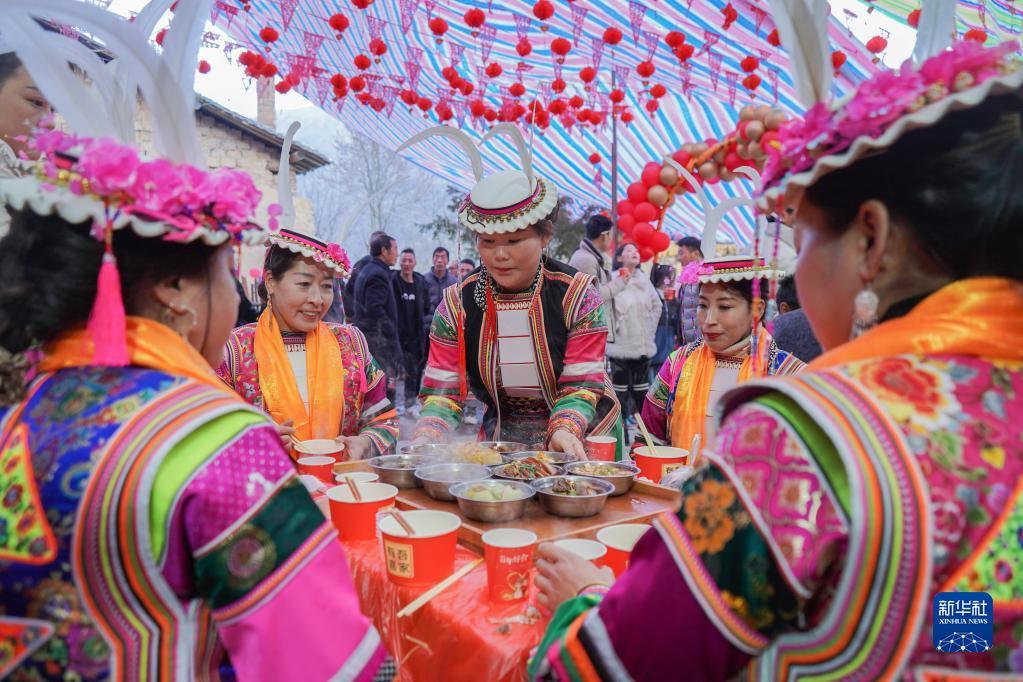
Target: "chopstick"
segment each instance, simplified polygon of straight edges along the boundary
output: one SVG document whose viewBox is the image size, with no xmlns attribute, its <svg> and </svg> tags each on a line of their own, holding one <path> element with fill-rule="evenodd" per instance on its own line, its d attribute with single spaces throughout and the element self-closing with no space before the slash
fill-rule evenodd
<svg viewBox="0 0 1023 682">
<path fill-rule="evenodd" d="M 650 450 L 651 455 L 657 455 L 656 447 L 652 438 L 649 433 L 639 412 L 637 412 L 634 416 L 638 424 Z"/>
<path fill-rule="evenodd" d="M 481 557 L 465 565 L 451 575 L 428 590 L 399 611 L 396 615 L 397 618 L 401 618 L 411 615 L 431 600 L 470 572 L 482 563 L 485 560 Z"/>
<path fill-rule="evenodd" d="M 406 533 L 409 538 L 415 535 L 415 531 L 398 509 L 394 509 L 390 511 L 390 515 L 393 517 Z"/>
<path fill-rule="evenodd" d="M 353 498 L 355 502 L 361 502 L 362 500 L 361 492 L 357 486 L 355 480 L 351 476 L 347 475 L 343 478 L 351 491 Z"/>
<path fill-rule="evenodd" d="M 697 463 L 699 459 L 701 442 L 701 434 L 695 434 L 692 441 L 690 449 L 689 465 L 695 470 Z"/>
</svg>

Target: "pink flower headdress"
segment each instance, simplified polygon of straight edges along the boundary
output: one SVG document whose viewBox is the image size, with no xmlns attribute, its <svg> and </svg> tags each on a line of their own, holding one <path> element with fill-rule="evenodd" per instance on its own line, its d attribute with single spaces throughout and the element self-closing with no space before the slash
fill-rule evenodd
<svg viewBox="0 0 1023 682">
<path fill-rule="evenodd" d="M 950 111 L 974 106 L 990 95 L 1011 92 L 1023 85 L 1023 66 L 1016 56 L 1018 44 L 1010 41 L 988 49 L 973 41 L 962 41 L 924 61 L 916 68 L 908 61 L 897 71 L 882 71 L 863 82 L 850 98 L 833 106 L 820 101 L 810 107 L 803 118 L 791 121 L 779 131 L 779 147 L 770 150 L 764 171 L 763 206 L 768 206 L 787 188 L 806 188 L 827 173 L 850 165 L 866 154 L 890 147 L 906 132 L 934 124 Z"/>
</svg>

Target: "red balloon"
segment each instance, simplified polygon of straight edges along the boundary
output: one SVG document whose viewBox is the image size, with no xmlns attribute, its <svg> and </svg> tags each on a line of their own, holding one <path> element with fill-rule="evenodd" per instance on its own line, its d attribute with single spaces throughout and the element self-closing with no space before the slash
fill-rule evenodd
<svg viewBox="0 0 1023 682">
<path fill-rule="evenodd" d="M 489 122 L 493 122 L 497 117 L 497 112 L 492 109 L 487 109 L 484 114 L 484 118 Z"/>
<path fill-rule="evenodd" d="M 658 230 L 654 234 L 650 241 L 650 245 L 657 254 L 667 249 L 670 245 L 671 241 L 667 234 Z"/>
<path fill-rule="evenodd" d="M 640 182 L 636 182 L 629 185 L 627 192 L 628 199 L 635 205 L 641 202 L 646 202 L 647 198 L 647 187 Z"/>
<path fill-rule="evenodd" d="M 428 23 L 429 28 L 433 34 L 439 37 L 444 35 L 448 30 L 448 25 L 445 19 L 438 17 L 433 17 Z"/>
<path fill-rule="evenodd" d="M 635 205 L 634 203 L 628 200 L 618 201 L 617 209 L 618 215 L 632 215 L 634 211 Z"/>
<path fill-rule="evenodd" d="M 649 223 L 657 219 L 658 215 L 658 211 L 652 204 L 647 201 L 636 203 L 636 206 L 632 214 L 638 222 Z"/>
<path fill-rule="evenodd" d="M 609 27 L 604 32 L 602 38 L 605 43 L 611 45 L 616 45 L 621 42 L 623 35 L 622 31 L 615 27 Z"/>
<path fill-rule="evenodd" d="M 644 246 L 639 249 L 640 253 L 641 261 L 644 262 L 650 261 L 655 255 L 654 251 L 649 247 Z"/>
<path fill-rule="evenodd" d="M 554 15 L 555 9 L 553 4 L 548 0 L 538 0 L 533 6 L 533 14 L 541 21 L 545 21 Z"/>
<path fill-rule="evenodd" d="M 648 222 L 637 222 L 632 231 L 632 237 L 641 248 L 649 244 L 649 240 L 653 238 L 655 230 Z"/>
<path fill-rule="evenodd" d="M 660 172 L 662 167 L 661 164 L 654 162 L 650 162 L 645 165 L 641 175 L 641 180 L 645 187 L 649 188 L 660 183 Z"/>
<path fill-rule="evenodd" d="M 618 219 L 617 224 L 620 231 L 627 235 L 631 235 L 636 224 L 635 218 L 631 215 L 621 215 Z"/>
</svg>

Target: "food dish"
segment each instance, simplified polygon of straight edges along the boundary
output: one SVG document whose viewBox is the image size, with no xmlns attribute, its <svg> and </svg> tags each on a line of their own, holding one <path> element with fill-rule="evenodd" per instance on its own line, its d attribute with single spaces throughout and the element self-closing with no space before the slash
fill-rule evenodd
<svg viewBox="0 0 1023 682">
<path fill-rule="evenodd" d="M 632 487 L 639 472 L 639 467 L 629 462 L 608 462 L 584 461 L 571 463 L 565 466 L 565 474 L 586 476 L 609 482 L 614 486 L 614 490 L 611 494 L 612 497 L 627 493 Z"/>
<path fill-rule="evenodd" d="M 415 488 L 417 484 L 414 474 L 414 469 L 431 463 L 431 458 L 420 455 L 403 455 L 391 455 L 376 457 L 367 460 L 368 466 L 378 475 L 381 482 L 388 483 L 402 489 Z"/>
<path fill-rule="evenodd" d="M 494 475 L 500 478 L 519 480 L 533 480 L 558 474 L 562 471 L 558 466 L 540 461 L 532 457 L 526 457 L 495 468 Z"/>
<path fill-rule="evenodd" d="M 472 442 L 465 442 L 455 446 L 453 452 L 453 460 L 474 464 L 487 465 L 496 465 L 501 464 L 503 460 L 499 451 L 482 443 Z"/>
<path fill-rule="evenodd" d="M 552 476 L 533 481 L 531 485 L 536 492 L 539 500 L 546 511 L 551 514 L 564 517 L 577 518 L 592 516 L 601 512 L 607 499 L 614 490 L 614 486 L 610 483 L 599 479 L 580 476 Z"/>
<path fill-rule="evenodd" d="M 465 490 L 464 494 L 466 498 L 474 501 L 485 502 L 495 502 L 521 499 L 528 496 L 518 487 L 510 484 L 503 483 L 488 485 L 475 483 Z"/>
<path fill-rule="evenodd" d="M 421 466 L 415 470 L 415 478 L 431 498 L 444 501 L 453 501 L 456 499 L 448 492 L 452 484 L 467 481 L 476 481 L 489 478 L 491 474 L 488 468 L 480 465 L 463 463 L 443 463 Z"/>
<path fill-rule="evenodd" d="M 485 480 L 454 484 L 450 489 L 451 494 L 456 498 L 461 512 L 469 519 L 490 523 L 511 521 L 519 518 L 524 514 L 528 500 L 535 495 L 535 491 L 527 484 L 515 481 Z M 489 500 L 476 498 L 485 497 L 484 489 L 491 489 L 491 497 L 510 495 L 512 490 L 517 492 L 517 497 Z"/>
</svg>

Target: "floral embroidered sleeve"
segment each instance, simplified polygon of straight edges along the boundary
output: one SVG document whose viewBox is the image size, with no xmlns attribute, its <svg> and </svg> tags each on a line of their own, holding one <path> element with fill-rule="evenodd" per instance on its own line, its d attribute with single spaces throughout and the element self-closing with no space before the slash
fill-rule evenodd
<svg viewBox="0 0 1023 682">
<path fill-rule="evenodd" d="M 664 445 L 669 443 L 668 414 L 668 403 L 672 390 L 672 383 L 677 365 L 685 360 L 683 349 L 674 350 L 661 366 L 650 387 L 641 408 L 641 415 L 655 445 Z"/>
<path fill-rule="evenodd" d="M 572 313 L 562 372 L 558 379 L 558 396 L 553 406 L 547 433 L 547 440 L 558 429 L 566 429 L 580 439 L 584 437 L 596 412 L 596 406 L 603 390 L 605 379 L 605 349 L 608 329 L 605 322 L 603 300 L 590 278 L 573 283 L 565 297 L 565 308 Z"/>
<path fill-rule="evenodd" d="M 385 654 L 375 630 L 362 612 L 335 529 L 326 521 L 296 477 L 294 468 L 273 429 L 258 415 L 234 412 L 199 428 L 174 447 L 156 471 L 150 502 L 150 524 L 154 559 L 176 595 L 183 599 L 201 598 L 210 608 L 212 619 L 239 679 L 327 679 L 336 675 L 352 679 L 371 674 Z M 321 614 L 330 612 L 340 627 L 323 629 Z"/>
<path fill-rule="evenodd" d="M 809 628 L 815 611 L 839 575 L 835 558 L 841 555 L 847 532 L 842 500 L 817 473 L 813 459 L 829 459 L 835 447 L 789 399 L 772 393 L 738 409 L 724 422 L 707 467 L 684 484 L 683 506 L 676 516 L 660 516 L 634 549 L 629 568 L 603 598 L 585 595 L 564 603 L 554 616 L 530 666 L 530 679 L 578 680 L 582 670 L 608 671 L 602 678 L 667 679 L 677 675 L 677 660 L 692 661 L 686 679 L 707 680 L 731 678 L 781 634 Z M 658 613 L 658 628 L 648 628 L 649 613 Z"/>
<path fill-rule="evenodd" d="M 424 437 L 433 442 L 441 442 L 460 424 L 464 403 L 460 395 L 460 382 L 457 333 L 456 323 L 452 314 L 455 286 L 445 290 L 433 319 L 430 336 L 430 351 L 420 393 L 422 409 L 415 433 L 416 438 Z"/>
</svg>

